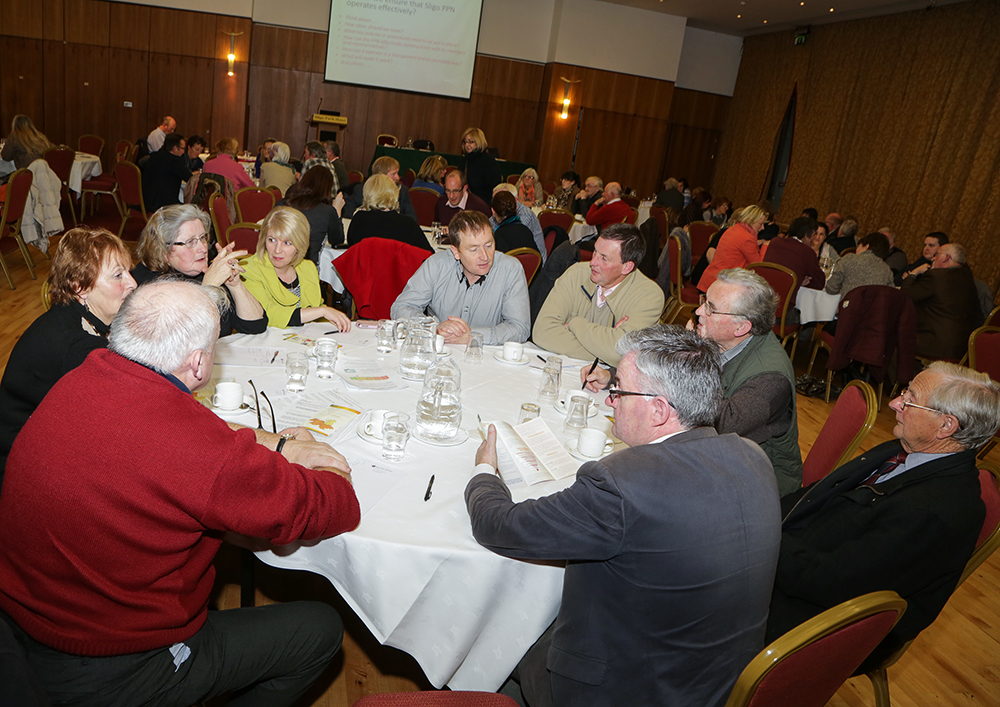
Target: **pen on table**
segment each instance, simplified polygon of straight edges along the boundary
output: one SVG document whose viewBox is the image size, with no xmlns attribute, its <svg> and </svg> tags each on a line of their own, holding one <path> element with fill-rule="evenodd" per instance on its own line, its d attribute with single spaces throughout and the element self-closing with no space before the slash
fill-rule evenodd
<svg viewBox="0 0 1000 707">
<path fill-rule="evenodd" d="M 432 487 L 436 476 L 432 474 L 429 481 L 425 494 L 424 499 L 425 502 L 431 498 L 432 492 Z"/>
<path fill-rule="evenodd" d="M 270 362 L 272 364 L 274 363 L 279 353 L 280 352 L 276 350 Z"/>
<path fill-rule="evenodd" d="M 599 357 L 595 357 L 595 359 L 587 374 L 588 377 L 593 373 L 597 366 L 599 361 Z M 584 382 L 580 390 L 586 389 L 587 382 L 585 376 Z"/>
<path fill-rule="evenodd" d="M 487 432 L 479 414 L 477 414 L 478 426 L 479 431 L 484 441 L 487 439 Z"/>
<path fill-rule="evenodd" d="M 339 330 L 331 330 L 333 331 L 324 332 L 324 334 L 322 335 L 326 336 L 334 334 L 339 333 Z"/>
</svg>

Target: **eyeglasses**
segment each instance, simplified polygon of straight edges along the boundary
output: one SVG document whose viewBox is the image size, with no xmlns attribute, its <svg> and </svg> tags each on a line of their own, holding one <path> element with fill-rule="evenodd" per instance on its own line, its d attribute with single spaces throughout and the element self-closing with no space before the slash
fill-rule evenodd
<svg viewBox="0 0 1000 707">
<path fill-rule="evenodd" d="M 447 194 L 456 195 L 460 194 L 465 190 L 463 189 L 459 189 L 455 190 L 451 189 L 445 189 L 445 193 Z"/>
<path fill-rule="evenodd" d="M 745 315 L 739 313 L 725 312 L 716 310 L 712 304 L 706 300 L 702 302 L 701 306 L 704 310 L 706 316 L 723 315 L 736 316 L 745 318 Z"/>
<path fill-rule="evenodd" d="M 202 244 L 208 245 L 209 241 L 209 236 L 206 232 L 201 235 L 194 237 L 183 242 L 172 242 L 167 245 L 172 246 L 182 246 L 192 250 L 197 247 L 199 243 Z"/>
<path fill-rule="evenodd" d="M 920 409 L 943 415 L 949 415 L 951 414 L 940 410 L 910 402 L 905 398 L 910 395 L 909 388 L 904 388 L 899 397 L 903 412 L 908 407 Z"/>
<path fill-rule="evenodd" d="M 617 387 L 617 384 L 612 384 L 607 391 L 609 399 L 613 402 L 617 402 L 618 398 L 624 396 L 656 397 L 660 394 L 627 391 L 621 390 Z"/>
<path fill-rule="evenodd" d="M 475 145 L 476 141 L 470 138 L 466 138 L 462 140 L 463 144 L 470 144 Z"/>
</svg>

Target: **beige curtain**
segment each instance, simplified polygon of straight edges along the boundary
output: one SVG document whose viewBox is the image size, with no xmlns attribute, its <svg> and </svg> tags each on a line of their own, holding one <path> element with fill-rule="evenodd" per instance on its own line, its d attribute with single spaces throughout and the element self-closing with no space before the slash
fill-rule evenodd
<svg viewBox="0 0 1000 707">
<path fill-rule="evenodd" d="M 806 46 L 794 47 L 789 32 L 747 38 L 733 101 L 723 136 L 712 193 L 728 194 L 738 206 L 762 199 L 774 139 L 793 89 L 799 90 L 791 165 L 777 220 L 787 223 L 807 207 L 857 216 L 864 234 L 888 225 L 897 233 L 897 244 L 915 260 L 925 234 L 939 229 L 966 247 L 976 276 L 988 282 L 995 295 L 1000 277 L 1000 249 L 993 231 L 1000 220 L 1000 22 L 996 1 L 978 1 L 876 18 L 814 27 Z"/>
</svg>

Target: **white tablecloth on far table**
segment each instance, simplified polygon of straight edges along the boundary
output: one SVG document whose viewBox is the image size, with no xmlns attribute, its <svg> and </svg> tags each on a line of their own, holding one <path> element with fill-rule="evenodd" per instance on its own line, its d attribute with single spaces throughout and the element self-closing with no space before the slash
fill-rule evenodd
<svg viewBox="0 0 1000 707">
<path fill-rule="evenodd" d="M 77 151 L 71 170 L 68 182 L 69 188 L 78 194 L 82 193 L 82 181 L 88 179 L 98 176 L 102 174 L 102 169 L 100 160 L 97 156 Z"/>
<path fill-rule="evenodd" d="M 563 568 L 506 559 L 484 549 L 473 539 L 463 493 L 474 467 L 474 454 L 480 442 L 476 419 L 516 421 L 521 403 L 534 401 L 541 374 L 536 368 L 499 363 L 492 357 L 501 347 L 486 347 L 485 360 L 481 365 L 466 365 L 463 346 L 446 346 L 462 370 L 463 429 L 470 431 L 470 440 L 453 447 L 435 447 L 410 439 L 402 463 L 383 462 L 379 447 L 359 439 L 355 431 L 359 417 L 335 439 L 326 439 L 351 462 L 355 486 L 362 508 L 362 523 L 356 531 L 287 552 L 257 554 L 264 563 L 279 567 L 313 571 L 329 579 L 381 643 L 404 650 L 416 659 L 432 684 L 460 689 L 495 691 L 558 613 L 563 579 Z M 382 355 L 374 351 L 374 330 L 353 328 L 350 333 L 334 335 L 343 345 L 339 355 L 372 359 L 406 386 L 403 390 L 371 392 L 346 389 L 344 382 L 319 380 L 312 369 L 305 392 L 333 390 L 349 395 L 365 408 L 406 411 L 413 419 L 421 383 L 402 381 L 397 372 L 398 352 Z M 236 335 L 220 340 L 212 382 L 232 377 L 245 385 L 249 378 L 275 402 L 285 396 L 283 367 L 237 367 L 225 365 L 227 346 L 261 346 L 282 350 L 302 350 L 302 345 L 286 343 L 284 337 L 289 331 L 314 337 L 333 327 L 327 323 L 314 323 L 295 330 L 270 329 L 260 336 Z M 568 486 L 572 479 L 511 489 L 515 500 L 543 496 Z M 542 416 L 561 439 L 562 416 L 550 406 L 542 406 Z M 564 388 L 578 388 L 580 362 L 564 369 Z M 603 413 L 611 412 L 600 398 L 602 414 L 591 419 L 591 426 L 611 427 Z M 431 473 L 436 476 L 430 501 L 423 500 Z M 392 485 L 388 492 L 378 491 L 378 479 Z M 256 426 L 255 418 L 247 413 L 240 422 Z M 536 349 L 525 348 L 535 361 Z"/>
<path fill-rule="evenodd" d="M 804 325 L 813 322 L 823 322 L 833 320 L 836 316 L 840 300 L 840 295 L 831 295 L 822 290 L 800 287 L 796 300 L 796 306 L 800 311 L 800 323 Z"/>
</svg>

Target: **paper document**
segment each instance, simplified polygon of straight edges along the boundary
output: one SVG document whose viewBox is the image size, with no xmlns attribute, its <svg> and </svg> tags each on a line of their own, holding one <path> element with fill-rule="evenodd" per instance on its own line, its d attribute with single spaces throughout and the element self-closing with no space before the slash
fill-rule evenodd
<svg viewBox="0 0 1000 707">
<path fill-rule="evenodd" d="M 519 478 L 528 485 L 564 478 L 575 475 L 580 464 L 570 455 L 542 418 L 537 418 L 514 427 L 504 422 L 493 422 L 498 434 L 498 462 L 501 475 L 506 481 Z"/>
<path fill-rule="evenodd" d="M 274 366 L 284 368 L 286 351 L 275 347 L 243 347 L 229 344 L 225 342 L 220 342 L 216 344 L 215 355 L 216 361 L 223 362 L 227 365 L 240 366 Z"/>
<path fill-rule="evenodd" d="M 330 443 L 337 437 L 340 430 L 359 416 L 365 408 L 351 397 L 337 391 L 327 390 L 287 396 L 280 396 L 273 399 L 278 431 L 291 427 L 304 427 L 313 432 L 317 440 Z"/>
<path fill-rule="evenodd" d="M 350 387 L 368 390 L 391 390 L 401 388 L 377 362 L 358 358 L 345 357 L 339 357 L 336 368 L 337 375 Z"/>
</svg>

